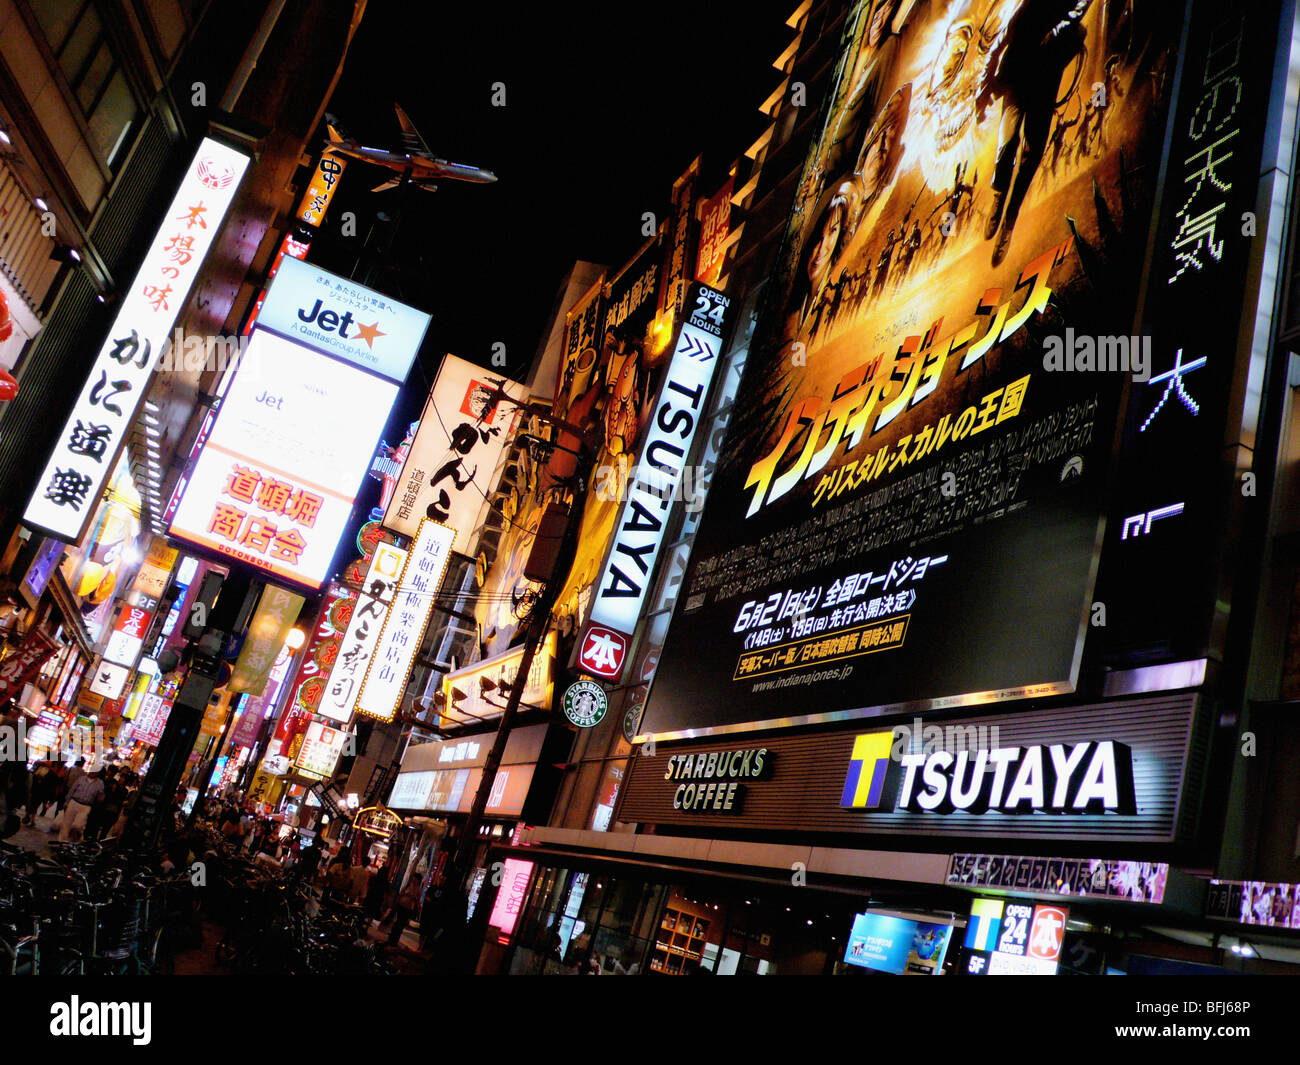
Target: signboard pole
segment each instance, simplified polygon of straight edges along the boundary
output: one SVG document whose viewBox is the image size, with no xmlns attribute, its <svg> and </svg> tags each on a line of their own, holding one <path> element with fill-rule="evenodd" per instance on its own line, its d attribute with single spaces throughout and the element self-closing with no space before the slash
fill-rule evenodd
<svg viewBox="0 0 1300 1065">
<path fill-rule="evenodd" d="M 575 555 L 583 510 L 579 503 L 583 495 L 578 493 L 570 510 L 563 537 L 552 572 L 530 616 L 523 652 L 505 708 L 501 715 L 493 744 L 486 757 L 475 798 L 465 823 L 448 875 L 452 891 L 459 891 L 469 873 L 478 841 L 478 833 L 531 668 L 533 660 L 548 628 L 551 611 Z M 587 484 L 596 453 L 583 438 L 576 472 L 576 484 Z"/>
<path fill-rule="evenodd" d="M 235 567 L 225 581 L 210 617 L 208 627 L 198 641 L 191 666 L 176 698 L 148 775 L 143 783 L 126 835 L 126 844 L 133 849 L 149 852 L 155 848 L 172 808 L 171 801 L 180 782 L 206 709 L 217 682 L 222 661 L 221 651 L 239 619 L 251 585 L 251 575 L 242 567 Z M 201 792 L 195 808 L 202 799 Z"/>
</svg>

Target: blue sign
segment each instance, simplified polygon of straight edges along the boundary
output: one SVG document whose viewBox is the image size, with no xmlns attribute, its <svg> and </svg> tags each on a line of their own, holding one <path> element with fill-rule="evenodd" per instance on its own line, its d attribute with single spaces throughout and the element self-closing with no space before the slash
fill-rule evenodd
<svg viewBox="0 0 1300 1065">
<path fill-rule="evenodd" d="M 894 974 L 934 974 L 941 969 L 951 931 L 951 925 L 937 925 L 888 916 L 864 913 L 856 916 L 846 950 L 844 962 Z"/>
<path fill-rule="evenodd" d="M 328 354 L 399 383 L 404 382 L 430 321 L 430 315 L 311 264 L 287 257 L 281 263 L 256 321 L 256 327 L 270 330 L 321 353 Z"/>
</svg>

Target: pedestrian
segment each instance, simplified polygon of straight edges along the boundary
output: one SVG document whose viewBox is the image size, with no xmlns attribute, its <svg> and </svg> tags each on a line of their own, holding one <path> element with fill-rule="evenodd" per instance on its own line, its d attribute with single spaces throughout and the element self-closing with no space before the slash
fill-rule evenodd
<svg viewBox="0 0 1300 1065">
<path fill-rule="evenodd" d="M 399 894 L 394 906 L 394 918 L 387 941 L 388 946 L 397 946 L 408 923 L 420 906 L 421 878 L 413 875 Z"/>
<path fill-rule="evenodd" d="M 77 832 L 79 838 L 83 837 L 89 816 L 94 806 L 102 801 L 105 793 L 105 786 L 98 768 L 93 767 L 80 775 L 69 790 L 67 806 L 59 836 L 60 842 L 66 842 L 73 831 Z"/>
<path fill-rule="evenodd" d="M 364 904 L 364 910 L 368 921 L 380 921 L 383 913 L 385 900 L 388 890 L 392 868 L 390 863 L 386 863 L 377 870 L 371 877 L 366 889 Z"/>
<path fill-rule="evenodd" d="M 332 865 L 328 874 L 326 884 L 327 895 L 335 901 L 346 904 L 349 900 L 352 881 L 349 856 L 345 853 L 339 856 Z"/>
<path fill-rule="evenodd" d="M 90 841 L 97 841 L 109 831 L 119 818 L 125 799 L 125 785 L 121 782 L 119 772 L 110 768 L 104 775 L 104 793 L 99 803 L 94 806 L 87 820 L 85 838 Z"/>
<path fill-rule="evenodd" d="M 304 881 L 310 886 L 319 865 L 323 849 L 323 841 L 318 834 L 308 847 L 301 850 L 294 866 L 294 879 L 300 881 Z M 296 846 L 298 841 L 294 840 Z"/>
<path fill-rule="evenodd" d="M 38 764 L 32 777 L 31 790 L 31 800 L 25 823 L 29 825 L 33 824 L 35 815 L 39 813 L 43 815 L 48 806 L 56 804 L 59 784 L 60 783 L 53 764 L 46 759 Z"/>
</svg>

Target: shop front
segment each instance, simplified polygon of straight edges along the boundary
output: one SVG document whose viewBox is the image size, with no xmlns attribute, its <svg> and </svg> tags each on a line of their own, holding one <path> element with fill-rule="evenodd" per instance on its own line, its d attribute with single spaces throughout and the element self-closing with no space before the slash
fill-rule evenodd
<svg viewBox="0 0 1300 1065">
<path fill-rule="evenodd" d="M 497 849 L 488 857 L 529 866 L 526 889 L 503 879 L 489 924 L 482 964 L 490 971 L 693 973 L 1098 973 L 1127 964 L 1136 939 L 1151 940 L 1147 928 L 1201 925 L 1206 882 L 1175 867 L 1194 845 L 1209 723 L 1198 692 L 1188 692 L 994 714 L 880 720 L 643 746 L 632 759 L 610 832 L 538 827 L 522 834 L 520 847 Z M 514 911 L 509 922 L 495 919 L 502 905 Z"/>
</svg>

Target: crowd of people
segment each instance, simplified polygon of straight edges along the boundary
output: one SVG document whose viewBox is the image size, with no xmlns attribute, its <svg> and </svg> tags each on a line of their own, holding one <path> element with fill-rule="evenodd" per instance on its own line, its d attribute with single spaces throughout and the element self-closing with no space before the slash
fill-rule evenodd
<svg viewBox="0 0 1300 1065">
<path fill-rule="evenodd" d="M 83 759 L 67 764 L 52 760 L 36 762 L 29 770 L 25 762 L 16 759 L 0 763 L 0 789 L 5 809 L 0 838 L 11 836 L 23 826 L 34 826 L 37 817 L 54 817 L 45 830 L 58 834 L 59 840 L 80 839 L 95 841 L 120 835 L 139 789 L 140 777 L 128 767 L 90 763 Z"/>
</svg>

